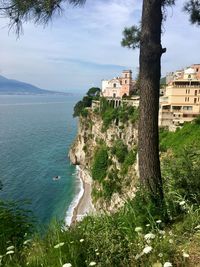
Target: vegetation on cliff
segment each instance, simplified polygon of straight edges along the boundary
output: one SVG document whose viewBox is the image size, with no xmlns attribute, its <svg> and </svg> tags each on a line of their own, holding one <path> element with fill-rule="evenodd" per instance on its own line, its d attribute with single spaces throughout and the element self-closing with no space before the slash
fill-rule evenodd
<svg viewBox="0 0 200 267">
<path fill-rule="evenodd" d="M 100 95 L 100 88 L 96 87 L 93 87 L 89 89 L 86 95 L 87 96 L 84 96 L 82 100 L 76 103 L 76 105 L 74 107 L 74 111 L 73 116 L 76 117 L 81 116 L 86 117 L 87 115 L 87 108 L 92 106 L 92 100 L 98 100 Z"/>
</svg>

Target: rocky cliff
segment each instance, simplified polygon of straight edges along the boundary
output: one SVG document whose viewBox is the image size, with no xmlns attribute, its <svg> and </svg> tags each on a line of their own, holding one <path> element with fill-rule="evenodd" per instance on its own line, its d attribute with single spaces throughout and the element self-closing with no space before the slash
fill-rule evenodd
<svg viewBox="0 0 200 267">
<path fill-rule="evenodd" d="M 93 176 L 97 167 L 102 163 L 100 157 L 98 163 L 98 151 L 103 147 L 107 154 L 106 173 L 103 178 L 92 177 L 93 183 L 93 190 L 92 195 L 94 206 L 98 210 L 114 211 L 123 205 L 125 200 L 134 196 L 136 176 L 136 164 L 137 130 L 137 124 L 132 122 L 129 120 L 124 123 L 117 119 L 111 121 L 109 125 L 105 128 L 104 122 L 100 113 L 96 112 L 90 108 L 86 117 L 79 117 L 78 134 L 70 150 L 69 155 L 71 162 L 75 165 L 79 165 L 82 171 L 89 177 Z M 104 165 L 97 173 L 102 171 L 103 172 Z"/>
</svg>

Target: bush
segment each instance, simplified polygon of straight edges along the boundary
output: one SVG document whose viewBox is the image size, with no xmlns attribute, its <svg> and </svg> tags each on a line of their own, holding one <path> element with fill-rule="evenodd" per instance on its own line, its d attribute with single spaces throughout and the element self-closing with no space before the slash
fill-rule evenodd
<svg viewBox="0 0 200 267">
<path fill-rule="evenodd" d="M 136 149 L 132 149 L 131 152 L 130 150 L 126 156 L 121 168 L 121 174 L 123 175 L 127 174 L 129 166 L 133 165 L 136 159 L 137 152 Z"/>
<path fill-rule="evenodd" d="M 25 204 L 24 202 L 14 202 L 0 201 L 0 249 L 1 253 L 5 252 L 7 247 L 9 244 L 14 246 L 15 248 L 20 249 L 23 244 L 24 239 L 26 239 L 25 234 L 29 236 L 32 233 L 33 229 L 33 220 L 32 213 L 26 209 L 22 208 Z"/>
<path fill-rule="evenodd" d="M 191 202 L 200 204 L 200 150 L 195 149 L 192 145 L 192 147 L 188 147 L 183 149 L 179 152 L 164 161 L 163 166 L 163 175 L 167 181 L 168 185 L 171 191 L 174 191 L 184 199 Z"/>
<path fill-rule="evenodd" d="M 95 180 L 98 180 L 100 182 L 106 177 L 108 165 L 108 155 L 107 148 L 104 144 L 97 149 L 97 150 L 94 155 L 94 158 L 91 170 L 92 174 L 92 178 Z"/>
<path fill-rule="evenodd" d="M 114 145 L 111 150 L 111 154 L 112 152 L 115 156 L 116 155 L 117 158 L 120 163 L 123 163 L 128 152 L 127 145 L 124 144 L 122 140 L 118 140 L 116 141 L 115 141 Z"/>
</svg>

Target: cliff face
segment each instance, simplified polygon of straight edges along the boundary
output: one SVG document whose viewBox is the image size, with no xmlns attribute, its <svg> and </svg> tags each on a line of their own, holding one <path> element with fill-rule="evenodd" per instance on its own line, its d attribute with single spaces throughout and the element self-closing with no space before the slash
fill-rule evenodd
<svg viewBox="0 0 200 267">
<path fill-rule="evenodd" d="M 78 134 L 70 150 L 69 155 L 71 162 L 75 165 L 79 165 L 82 170 L 88 177 L 92 177 L 92 170 L 95 158 L 95 154 L 99 147 L 103 144 L 106 148 L 108 152 L 108 161 L 107 174 L 102 184 L 93 177 L 93 200 L 94 205 L 97 210 L 104 209 L 107 211 L 114 211 L 123 205 L 125 200 L 134 196 L 135 188 L 134 189 L 135 181 L 137 180 L 135 159 L 134 164 L 124 163 L 129 161 L 127 160 L 119 160 L 113 151 L 113 147 L 115 142 L 123 143 L 125 148 L 127 148 L 126 153 L 127 155 L 122 156 L 124 159 L 131 151 L 137 151 L 135 149 L 137 145 L 137 125 L 130 122 L 123 123 L 116 120 L 110 123 L 109 127 L 105 130 L 101 116 L 93 111 L 92 109 L 88 109 L 88 113 L 87 117 L 79 117 Z M 110 172 L 110 177 L 114 170 L 118 178 L 118 189 L 120 186 L 120 190 L 113 190 L 112 194 L 109 194 L 109 198 L 105 198 L 100 192 L 104 190 L 103 186 L 108 179 Z M 122 174 L 121 169 L 125 169 Z"/>
</svg>

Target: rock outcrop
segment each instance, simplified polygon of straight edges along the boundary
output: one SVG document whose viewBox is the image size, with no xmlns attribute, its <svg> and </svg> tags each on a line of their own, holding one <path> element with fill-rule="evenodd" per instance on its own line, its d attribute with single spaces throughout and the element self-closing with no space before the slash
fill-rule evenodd
<svg viewBox="0 0 200 267">
<path fill-rule="evenodd" d="M 127 147 L 128 151 L 130 151 L 137 146 L 137 123 L 134 124 L 129 121 L 122 123 L 118 121 L 113 121 L 105 131 L 103 125 L 103 121 L 99 113 L 95 113 L 92 109 L 88 109 L 88 113 L 87 117 L 79 117 L 79 121 L 78 130 L 77 136 L 69 152 L 69 156 L 72 164 L 80 166 L 81 170 L 85 172 L 85 174 L 91 177 L 91 170 L 94 158 L 95 152 L 98 147 L 100 143 L 104 143 L 110 151 L 113 145 L 116 140 L 122 140 Z M 109 200 L 105 199 L 102 197 L 95 199 L 93 197 L 93 203 L 97 211 L 98 210 L 105 210 L 111 212 L 113 212 L 123 205 L 126 199 L 134 197 L 135 188 L 135 184 L 137 177 L 135 167 L 136 163 L 131 166 L 129 166 L 126 175 L 119 174 L 122 184 L 120 192 L 114 192 Z M 109 156 L 110 164 L 108 170 L 110 170 L 114 167 L 120 172 L 122 165 L 118 160 L 116 156 L 109 152 Z M 98 191 L 102 190 L 101 186 L 94 178 L 92 188 Z"/>
</svg>

